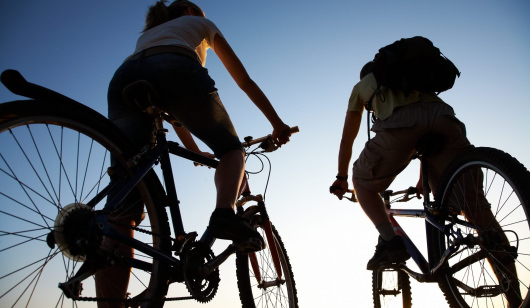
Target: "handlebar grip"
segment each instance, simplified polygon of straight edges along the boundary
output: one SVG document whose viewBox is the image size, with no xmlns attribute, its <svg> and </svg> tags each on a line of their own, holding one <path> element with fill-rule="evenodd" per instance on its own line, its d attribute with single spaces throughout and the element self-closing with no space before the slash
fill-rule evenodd
<svg viewBox="0 0 530 308">
<path fill-rule="evenodd" d="M 251 137 L 250 136 L 245 138 L 245 142 L 242 143 L 243 147 L 249 147 L 249 146 L 263 142 L 272 137 L 270 136 L 272 135 L 269 135 L 262 137 L 255 139 L 254 139 Z M 299 130 L 298 126 L 294 126 L 289 129 L 289 131 L 291 134 L 299 132 Z"/>
</svg>

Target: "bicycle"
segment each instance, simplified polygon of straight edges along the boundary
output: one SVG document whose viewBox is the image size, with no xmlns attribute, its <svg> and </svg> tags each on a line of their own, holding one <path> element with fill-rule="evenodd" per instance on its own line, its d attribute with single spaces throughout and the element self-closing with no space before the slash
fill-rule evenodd
<svg viewBox="0 0 530 308">
<path fill-rule="evenodd" d="M 93 306 L 98 302 L 112 302 L 129 307 L 162 307 L 166 302 L 192 299 L 204 303 L 211 301 L 220 286 L 219 266 L 236 253 L 236 273 L 240 299 L 243 307 L 298 307 L 297 291 L 290 261 L 279 233 L 268 217 L 263 195 L 252 195 L 245 177 L 237 204 L 237 213 L 261 233 L 266 242 L 266 249 L 256 252 L 246 253 L 233 242 L 216 256 L 211 249 L 215 240 L 207 229 L 199 239 L 197 232 L 185 232 L 170 162 L 170 154 L 215 169 L 217 161 L 181 147 L 178 143 L 166 140 L 166 131 L 163 127 L 163 120 L 171 121 L 168 115 L 153 107 L 151 100 L 155 97 L 149 84 L 142 82 L 132 85 L 125 92 L 152 116 L 156 124 L 156 143 L 137 152 L 119 130 L 105 117 L 80 103 L 51 90 L 26 81 L 16 70 L 6 70 L 1 75 L 3 84 L 14 93 L 31 99 L 0 104 L 0 178 L 2 184 L 0 190 L 0 260 L 3 264 L 0 275 L 0 307 L 35 306 Z M 99 270 L 114 265 L 132 269 L 126 298 L 100 298 L 95 294 L 94 277 Z M 264 155 L 277 149 L 269 136 L 256 139 L 247 136 L 243 145 L 248 150 L 245 155 Z M 171 283 L 184 283 L 190 295 L 177 297 L 166 296 Z M 125 253 L 114 246 L 103 248 L 103 241 L 108 238 L 134 249 L 134 254 Z M 141 198 L 140 210 L 125 202 L 133 194 Z M 153 169 L 159 163 L 165 186 Z M 122 223 L 133 219 L 140 224 Z"/>
<path fill-rule="evenodd" d="M 410 277 L 422 283 L 438 283 L 450 307 L 459 308 L 478 307 L 530 307 L 528 294 L 530 283 L 530 218 L 530 172 L 511 155 L 497 149 L 481 147 L 473 149 L 456 158 L 441 178 L 432 202 L 428 181 L 428 169 L 425 161 L 441 144 L 440 136 L 428 135 L 420 143 L 414 158 L 420 159 L 423 187 L 422 195 L 423 203 L 420 209 L 393 208 L 392 204 L 421 198 L 415 186 L 401 191 L 386 190 L 380 194 L 387 208 L 387 213 L 397 235 L 402 237 L 411 256 L 419 271 L 412 270 L 407 264 L 385 265 L 372 273 L 372 286 L 374 307 L 412 307 Z M 427 257 L 423 255 L 395 218 L 402 217 L 425 219 Z M 351 191 L 352 196 L 346 198 L 356 203 L 355 193 Z"/>
</svg>

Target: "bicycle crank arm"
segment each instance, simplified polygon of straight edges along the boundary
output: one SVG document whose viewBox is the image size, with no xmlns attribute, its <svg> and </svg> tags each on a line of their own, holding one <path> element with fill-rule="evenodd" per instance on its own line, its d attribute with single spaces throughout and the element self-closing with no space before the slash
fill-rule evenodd
<svg viewBox="0 0 530 308">
<path fill-rule="evenodd" d="M 94 274 L 97 270 L 97 268 L 91 265 L 90 262 L 84 262 L 77 273 L 71 278 L 67 282 L 59 283 L 58 287 L 62 290 L 65 296 L 72 299 L 76 299 L 80 297 L 83 289 L 82 286 L 82 281 Z"/>
<path fill-rule="evenodd" d="M 206 277 L 214 271 L 223 263 L 234 253 L 237 251 L 237 246 L 233 244 L 230 244 L 223 252 L 216 257 L 210 261 L 199 267 L 199 275 L 202 277 Z"/>
<path fill-rule="evenodd" d="M 458 250 L 458 246 L 452 246 L 447 249 L 444 252 L 441 257 L 439 262 L 430 270 L 430 274 L 433 275 L 435 275 L 440 268 L 442 268 L 442 266 L 449 258 L 452 254 Z"/>
<path fill-rule="evenodd" d="M 416 272 L 407 267 L 405 264 L 401 264 L 397 269 L 401 270 L 411 277 L 419 282 L 436 282 L 436 280 L 434 276 L 430 273 L 426 274 Z"/>
</svg>

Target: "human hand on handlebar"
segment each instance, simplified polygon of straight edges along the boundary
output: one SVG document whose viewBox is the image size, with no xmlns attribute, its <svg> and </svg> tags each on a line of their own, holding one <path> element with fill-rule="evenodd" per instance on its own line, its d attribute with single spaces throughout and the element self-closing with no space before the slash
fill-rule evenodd
<svg viewBox="0 0 530 308">
<path fill-rule="evenodd" d="M 277 147 L 281 147 L 281 145 L 285 144 L 290 141 L 289 137 L 291 136 L 291 127 L 283 123 L 282 124 L 274 127 L 271 137 L 273 142 Z"/>
<path fill-rule="evenodd" d="M 216 157 L 213 153 L 202 151 L 197 152 L 202 155 L 212 159 L 216 159 Z"/>
<path fill-rule="evenodd" d="M 333 182 L 329 189 L 331 194 L 333 194 L 337 196 L 339 200 L 342 200 L 344 194 L 349 191 L 348 186 L 348 181 L 344 180 L 340 180 L 338 179 Z"/>
</svg>

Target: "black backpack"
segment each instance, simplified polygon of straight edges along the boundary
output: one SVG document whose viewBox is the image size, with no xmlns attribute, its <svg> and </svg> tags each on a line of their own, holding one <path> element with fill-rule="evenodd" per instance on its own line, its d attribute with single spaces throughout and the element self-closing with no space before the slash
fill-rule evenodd
<svg viewBox="0 0 530 308">
<path fill-rule="evenodd" d="M 402 90 L 407 93 L 413 90 L 435 92 L 439 93 L 447 90 L 453 87 L 456 78 L 460 73 L 456 66 L 440 52 L 429 39 L 419 36 L 409 38 L 404 38 L 380 49 L 373 59 L 373 71 L 378 83 L 392 89 Z"/>
</svg>

